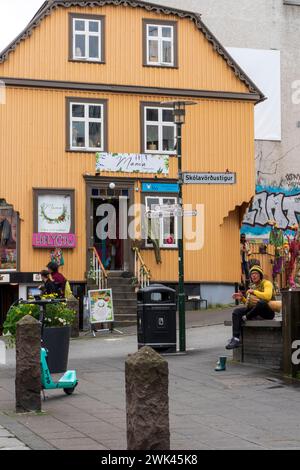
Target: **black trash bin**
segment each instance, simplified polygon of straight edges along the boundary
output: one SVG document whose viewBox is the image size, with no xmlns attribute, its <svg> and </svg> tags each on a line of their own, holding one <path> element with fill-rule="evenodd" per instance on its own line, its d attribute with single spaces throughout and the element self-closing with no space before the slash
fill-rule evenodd
<svg viewBox="0 0 300 470">
<path fill-rule="evenodd" d="M 138 293 L 138 309 L 137 313 L 138 327 L 138 348 L 148 345 L 159 352 L 170 353 L 176 353 L 176 312 L 177 308 L 176 295 L 176 291 L 170 288 L 160 284 L 156 284 L 142 289 Z"/>
</svg>

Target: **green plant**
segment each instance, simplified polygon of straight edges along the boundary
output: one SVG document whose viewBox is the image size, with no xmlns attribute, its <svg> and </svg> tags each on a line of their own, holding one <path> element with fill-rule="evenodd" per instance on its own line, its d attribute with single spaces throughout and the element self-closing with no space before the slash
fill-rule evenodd
<svg viewBox="0 0 300 470">
<path fill-rule="evenodd" d="M 36 305 L 26 305 L 18 305 L 10 308 L 7 314 L 6 319 L 3 325 L 3 331 L 4 335 L 9 335 L 8 342 L 10 343 L 14 343 L 16 335 L 17 324 L 21 319 L 27 315 L 32 315 L 35 319 L 39 320 L 40 308 Z"/>
<path fill-rule="evenodd" d="M 15 342 L 17 325 L 20 320 L 27 315 L 31 315 L 38 320 L 40 315 L 40 308 L 36 305 L 29 305 L 21 304 L 10 308 L 3 326 L 3 334 L 9 337 L 7 342 L 9 346 L 13 346 Z M 61 303 L 57 304 L 50 304 L 46 306 L 46 313 L 44 321 L 45 327 L 60 327 L 72 325 L 76 315 L 75 311 L 67 307 L 67 303 Z"/>
</svg>

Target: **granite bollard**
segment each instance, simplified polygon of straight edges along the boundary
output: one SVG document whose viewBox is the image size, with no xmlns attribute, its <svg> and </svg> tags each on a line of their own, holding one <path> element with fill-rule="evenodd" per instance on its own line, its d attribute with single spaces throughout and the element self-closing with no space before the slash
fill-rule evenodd
<svg viewBox="0 0 300 470">
<path fill-rule="evenodd" d="M 128 357 L 125 365 L 126 387 L 127 427 L 127 446 L 128 450 L 170 450 L 169 408 L 168 385 L 168 378 L 169 374 L 167 361 L 162 358 L 159 354 L 149 347 L 144 347 L 136 353 Z"/>
<path fill-rule="evenodd" d="M 16 344 L 16 376 L 15 383 L 16 405 L 16 413 L 35 411 L 41 411 L 41 383 L 40 360 L 41 338 L 41 323 L 29 315 L 27 315 L 17 323 Z"/>
</svg>

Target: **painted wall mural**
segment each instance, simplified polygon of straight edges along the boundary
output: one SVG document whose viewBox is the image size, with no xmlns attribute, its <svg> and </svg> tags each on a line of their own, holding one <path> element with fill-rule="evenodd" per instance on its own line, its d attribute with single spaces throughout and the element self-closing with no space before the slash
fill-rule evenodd
<svg viewBox="0 0 300 470">
<path fill-rule="evenodd" d="M 272 228 L 269 221 L 275 221 L 278 227 L 283 230 L 286 235 L 292 235 L 290 228 L 300 223 L 300 175 L 299 154 L 300 146 L 295 134 L 295 139 L 290 139 L 290 146 L 286 147 L 279 143 L 256 141 L 256 193 L 248 210 L 245 216 L 243 225 L 241 231 L 246 234 L 248 239 L 267 242 Z"/>
<path fill-rule="evenodd" d="M 278 187 L 271 187 L 257 186 L 256 190 L 256 194 L 245 216 L 242 231 L 247 234 L 248 238 L 259 238 L 268 239 L 271 228 L 270 221 L 275 221 L 280 229 L 289 232 L 289 228 L 299 223 L 300 219 L 300 189 L 298 185 L 295 187 L 288 188 Z"/>
</svg>

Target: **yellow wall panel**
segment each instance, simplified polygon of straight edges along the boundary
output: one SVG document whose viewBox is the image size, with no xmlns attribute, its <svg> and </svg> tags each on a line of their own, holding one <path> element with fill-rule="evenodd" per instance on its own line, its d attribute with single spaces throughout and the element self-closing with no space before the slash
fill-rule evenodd
<svg viewBox="0 0 300 470">
<path fill-rule="evenodd" d="M 249 92 L 247 87 L 236 75 L 192 21 L 188 19 L 181 19 L 173 15 L 157 14 L 140 8 L 108 6 L 101 7 L 96 6 L 92 8 L 84 7 L 58 8 L 42 21 L 29 38 L 19 44 L 16 49 L 0 67 L 0 76 L 37 79 L 127 85 L 138 85 L 143 86 L 238 92 Z M 102 15 L 106 16 L 106 64 L 73 63 L 68 61 L 69 53 L 69 27 L 68 16 L 69 12 L 76 13 Z M 154 67 L 142 67 L 142 20 L 145 18 L 178 21 L 179 69 L 173 69 Z"/>
<path fill-rule="evenodd" d="M 77 248 L 73 251 L 65 250 L 65 273 L 70 280 L 83 280 L 86 267 L 86 189 L 83 174 L 95 175 L 95 154 L 85 153 L 70 153 L 65 151 L 65 140 L 66 116 L 65 103 L 66 97 L 73 96 L 84 98 L 107 99 L 109 111 L 109 151 L 140 153 L 140 102 L 154 100 L 148 96 L 71 92 L 40 89 L 7 88 L 6 104 L 0 107 L 0 162 L 1 172 L 0 195 L 21 214 L 21 272 L 35 272 L 44 267 L 49 258 L 49 250 L 36 250 L 32 249 L 33 215 L 33 203 L 32 188 L 75 188 Z M 231 282 L 236 281 L 239 264 L 235 249 L 238 239 L 238 213 L 228 214 L 243 203 L 249 201 L 254 193 L 254 151 L 253 128 L 253 104 L 245 102 L 198 100 L 198 105 L 189 109 L 183 133 L 183 166 L 185 171 L 232 171 L 237 173 L 237 183 L 233 186 L 184 185 L 184 203 L 191 203 L 195 210 L 197 204 L 205 204 L 205 233 L 204 248 L 195 252 L 187 252 L 185 261 L 187 281 L 219 281 L 225 279 Z M 153 251 L 144 251 L 145 260 L 153 275 L 153 279 L 175 281 L 178 275 L 177 263 L 178 257 L 177 251 L 162 251 L 163 264 L 157 267 Z M 115 180 L 119 176 L 131 177 L 137 180 L 149 179 L 151 175 L 103 173 Z M 177 178 L 177 157 L 171 157 L 169 178 Z M 156 97 L 157 102 L 164 101 L 165 96 Z M 136 203 L 140 198 L 140 193 L 136 193 Z"/>
</svg>

